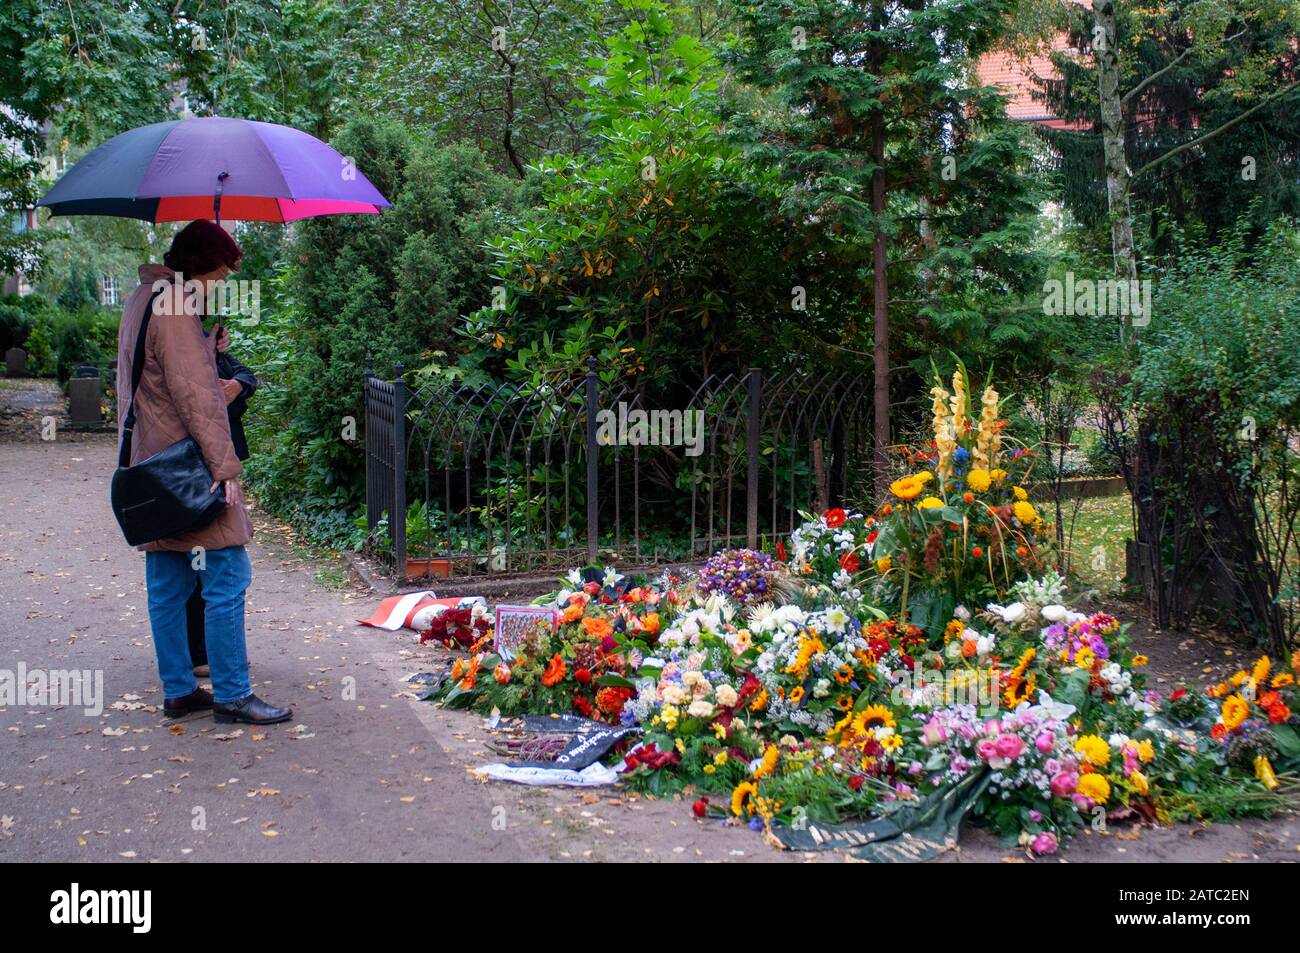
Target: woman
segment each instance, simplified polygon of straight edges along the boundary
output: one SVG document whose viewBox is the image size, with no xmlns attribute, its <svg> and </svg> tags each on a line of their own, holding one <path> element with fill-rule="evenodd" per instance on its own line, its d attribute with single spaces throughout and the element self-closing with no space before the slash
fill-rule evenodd
<svg viewBox="0 0 1300 953">
<path fill-rule="evenodd" d="M 232 440 L 238 458 L 241 462 L 248 459 L 249 453 L 242 423 L 242 418 L 247 409 L 247 402 L 257 388 L 257 377 L 244 365 L 228 353 L 229 336 L 225 327 L 218 325 L 214 330 L 218 376 L 226 402 Z M 210 673 L 207 656 L 204 617 L 205 608 L 202 596 L 201 578 L 186 604 L 188 645 L 196 677 L 208 677 Z"/>
<path fill-rule="evenodd" d="M 215 521 L 197 530 L 144 545 L 149 613 L 157 661 L 164 689 L 164 714 L 172 718 L 211 708 L 217 721 L 225 723 L 273 724 L 293 717 L 290 709 L 269 705 L 250 691 L 244 627 L 244 594 L 251 580 L 251 567 L 245 548 L 252 534 L 238 479 L 242 469 L 232 441 L 226 402 L 217 372 L 213 338 L 205 337 L 200 316 L 210 288 L 237 269 L 243 254 L 232 238 L 216 224 L 202 220 L 190 223 L 176 235 L 162 265 L 143 265 L 139 271 L 141 284 L 126 300 L 121 324 L 117 378 L 119 438 L 131 396 L 132 366 L 137 336 L 147 307 L 153 311 L 146 334 L 144 366 L 135 399 L 135 422 L 130 465 L 138 463 L 188 435 L 196 440 L 214 480 L 209 492 L 224 484 L 227 507 Z M 197 686 L 187 642 L 185 604 L 199 583 L 203 590 L 206 640 L 213 687 L 211 694 Z M 184 291 L 188 282 L 197 282 L 197 289 Z M 183 294 L 186 307 L 176 307 Z M 165 290 L 155 294 L 155 283 Z"/>
</svg>

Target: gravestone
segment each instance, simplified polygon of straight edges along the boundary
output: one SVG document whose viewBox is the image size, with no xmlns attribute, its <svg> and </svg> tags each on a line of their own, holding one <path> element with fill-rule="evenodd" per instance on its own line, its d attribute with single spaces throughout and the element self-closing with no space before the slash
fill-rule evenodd
<svg viewBox="0 0 1300 953">
<path fill-rule="evenodd" d="M 72 427 L 97 427 L 103 425 L 103 418 L 101 412 L 101 390 L 98 369 L 93 366 L 80 366 L 68 383 L 69 401 L 69 414 Z"/>
<path fill-rule="evenodd" d="M 5 352 L 6 375 L 11 378 L 25 376 L 27 353 L 21 347 L 14 347 Z"/>
</svg>

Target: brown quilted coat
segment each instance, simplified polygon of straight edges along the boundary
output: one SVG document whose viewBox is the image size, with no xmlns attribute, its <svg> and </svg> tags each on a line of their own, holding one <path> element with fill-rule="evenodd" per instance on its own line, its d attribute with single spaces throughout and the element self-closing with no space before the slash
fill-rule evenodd
<svg viewBox="0 0 1300 953">
<path fill-rule="evenodd" d="M 214 353 L 215 337 L 205 337 L 200 316 L 169 311 L 152 315 L 146 337 L 144 368 L 135 403 L 136 416 L 130 461 L 132 466 L 190 434 L 195 438 L 215 480 L 237 480 L 243 469 L 231 441 L 226 403 L 218 379 Z M 119 442 L 130 396 L 132 365 L 138 331 L 156 280 L 174 281 L 174 272 L 162 265 L 145 265 L 138 270 L 141 283 L 126 300 L 119 333 L 117 392 Z M 196 546 L 211 550 L 249 543 L 253 531 L 237 481 L 233 499 L 219 518 L 202 529 L 140 546 L 141 550 L 190 551 Z"/>
</svg>

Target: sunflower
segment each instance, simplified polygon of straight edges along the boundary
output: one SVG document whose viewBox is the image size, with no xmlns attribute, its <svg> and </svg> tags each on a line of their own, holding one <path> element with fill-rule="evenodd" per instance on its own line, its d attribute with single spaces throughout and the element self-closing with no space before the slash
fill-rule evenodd
<svg viewBox="0 0 1300 953">
<path fill-rule="evenodd" d="M 836 707 L 843 712 L 850 712 L 856 701 L 853 695 L 849 694 L 842 694 L 837 697 Z"/>
<path fill-rule="evenodd" d="M 863 735 L 878 727 L 887 727 L 894 728 L 896 724 L 893 714 L 887 707 L 877 704 L 868 706 L 856 715 L 852 723 L 854 734 Z"/>
<path fill-rule="evenodd" d="M 1034 695 L 1037 688 L 1035 675 L 1030 675 L 1027 679 L 1017 678 L 1012 680 L 1004 691 L 1003 698 L 1008 708 L 1016 708 L 1021 704 L 1030 700 Z"/>
<path fill-rule="evenodd" d="M 846 685 L 853 680 L 854 672 L 853 667 L 846 665 L 842 665 L 836 669 L 834 677 L 837 683 L 841 685 Z"/>
<path fill-rule="evenodd" d="M 1271 670 L 1271 660 L 1266 656 L 1262 656 L 1255 664 L 1252 672 L 1252 676 L 1257 685 L 1263 684 L 1267 678 Z"/>
<path fill-rule="evenodd" d="M 1291 686 L 1295 684 L 1295 677 L 1290 673 L 1285 672 L 1275 675 L 1271 683 L 1272 687 L 1276 689 Z"/>
<path fill-rule="evenodd" d="M 893 734 L 879 742 L 885 751 L 892 753 L 902 748 L 904 744 L 903 740 L 898 734 Z"/>
<path fill-rule="evenodd" d="M 741 816 L 748 800 L 758 795 L 758 790 L 755 784 L 748 782 L 741 782 L 732 792 L 730 805 L 732 814 L 737 817 Z"/>
<path fill-rule="evenodd" d="M 1228 729 L 1236 729 L 1244 722 L 1249 715 L 1250 709 L 1249 703 L 1239 695 L 1234 694 L 1229 696 L 1224 700 L 1221 710 L 1222 721 Z"/>
<path fill-rule="evenodd" d="M 801 686 L 797 686 L 789 691 L 788 700 L 792 705 L 798 705 L 803 699 L 805 692 L 804 688 Z"/>
<path fill-rule="evenodd" d="M 758 765 L 753 772 L 753 777 L 757 779 L 769 776 L 775 771 L 779 755 L 777 745 L 769 744 L 765 750 Z"/>
<path fill-rule="evenodd" d="M 750 703 L 749 707 L 751 711 L 760 712 L 764 710 L 768 705 L 769 701 L 769 697 L 766 688 L 760 690 Z"/>
</svg>

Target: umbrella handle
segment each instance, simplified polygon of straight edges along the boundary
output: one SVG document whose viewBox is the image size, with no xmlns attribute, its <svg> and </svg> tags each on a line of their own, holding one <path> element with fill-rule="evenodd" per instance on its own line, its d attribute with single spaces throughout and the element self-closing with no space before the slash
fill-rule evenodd
<svg viewBox="0 0 1300 953">
<path fill-rule="evenodd" d="M 216 224 L 220 224 L 220 211 L 222 195 L 224 187 L 224 182 L 230 173 L 223 171 L 216 176 L 218 181 L 214 197 L 214 216 Z"/>
</svg>

